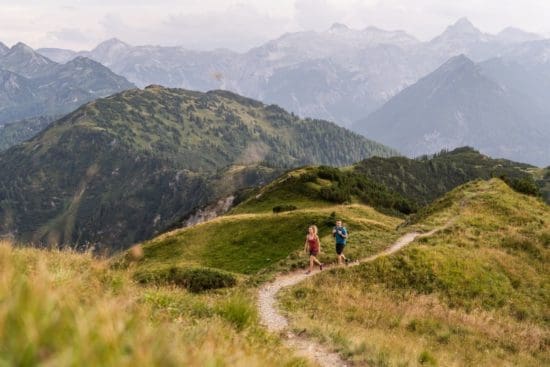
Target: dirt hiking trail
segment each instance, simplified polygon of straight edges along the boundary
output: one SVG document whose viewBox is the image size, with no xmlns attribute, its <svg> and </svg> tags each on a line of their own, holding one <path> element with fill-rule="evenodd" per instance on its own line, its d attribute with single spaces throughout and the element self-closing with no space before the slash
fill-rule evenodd
<svg viewBox="0 0 550 367">
<path fill-rule="evenodd" d="M 258 297 L 258 307 L 261 323 L 271 332 L 279 333 L 287 346 L 296 352 L 296 354 L 307 358 L 314 361 L 319 365 L 325 367 L 343 367 L 349 365 L 336 353 L 329 350 L 324 346 L 311 339 L 296 334 L 288 330 L 289 323 L 287 318 L 280 313 L 277 307 L 276 295 L 281 289 L 295 285 L 309 277 L 314 276 L 321 271 L 316 271 L 306 276 L 304 268 L 293 272 L 276 276 L 275 280 L 262 286 L 259 290 Z M 392 245 L 382 252 L 349 264 L 349 266 L 355 266 L 363 263 L 372 261 L 382 256 L 386 256 L 395 253 L 412 242 L 417 238 L 431 236 L 436 232 L 448 227 L 452 223 L 448 222 L 445 226 L 436 228 L 426 233 L 412 232 L 404 235 L 395 241 Z M 334 268 L 337 265 L 327 265 L 324 271 Z"/>
</svg>

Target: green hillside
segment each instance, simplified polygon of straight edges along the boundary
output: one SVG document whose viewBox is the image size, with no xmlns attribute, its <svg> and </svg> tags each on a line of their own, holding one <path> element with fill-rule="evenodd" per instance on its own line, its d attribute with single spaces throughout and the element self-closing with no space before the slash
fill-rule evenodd
<svg viewBox="0 0 550 367">
<path fill-rule="evenodd" d="M 399 216 L 413 212 L 417 209 L 413 202 L 377 183 L 367 178 L 363 175 L 348 167 L 340 168 L 322 166 L 318 167 L 307 167 L 290 171 L 263 187 L 248 194 L 248 198 L 230 212 L 234 213 L 276 211 L 278 207 L 310 208 L 332 206 L 336 204 L 346 204 L 357 203 L 372 206 L 380 211 Z"/>
<path fill-rule="evenodd" d="M 487 157 L 472 149 L 466 147 L 447 152 L 443 152 L 430 158 L 410 159 L 404 157 L 370 158 L 348 167 L 341 168 L 323 167 L 306 167 L 288 172 L 264 187 L 246 193 L 244 202 L 232 210 L 232 213 L 266 211 L 278 206 L 294 206 L 298 208 L 308 208 L 339 203 L 359 203 L 371 206 L 386 213 L 399 216 L 414 213 L 438 197 L 471 180 L 501 177 L 517 192 L 526 192 L 535 196 L 540 195 L 550 203 L 548 195 L 550 180 L 548 169 L 544 170 L 520 163 Z"/>
<path fill-rule="evenodd" d="M 304 268 L 308 257 L 302 251 L 307 225 L 319 225 L 323 261 L 330 264 L 335 258 L 330 230 L 336 218 L 343 219 L 351 234 L 345 254 L 355 260 L 380 252 L 405 232 L 428 230 L 450 222 L 448 229 L 419 240 L 392 256 L 354 267 L 329 270 L 283 292 L 281 302 L 297 334 L 317 339 L 337 351 L 353 365 L 397 366 L 408 365 L 432 365 L 539 366 L 550 362 L 547 349 L 549 288 L 548 260 L 550 208 L 539 199 L 517 193 L 500 180 L 477 181 L 458 187 L 418 213 L 414 225 L 403 226 L 403 218 L 386 215 L 366 205 L 355 190 L 349 203 L 339 204 L 321 195 L 322 190 L 338 186 L 351 170 L 322 167 L 292 170 L 245 199 L 228 214 L 199 225 L 162 234 L 107 261 L 94 259 L 88 254 L 15 248 L 0 244 L 0 297 L 12 300 L 0 305 L 0 338 L 10 341 L 0 346 L 0 362 L 9 365 L 40 364 L 192 365 L 308 366 L 281 345 L 280 337 L 267 334 L 258 321 L 255 306 L 256 287 L 277 272 Z M 362 193 L 378 199 L 378 186 L 372 186 Z M 386 190 L 389 197 L 399 197 Z"/>
<path fill-rule="evenodd" d="M 384 215 L 366 206 L 356 204 L 343 206 L 326 204 L 321 206 L 281 213 L 266 212 L 226 215 L 196 226 L 167 233 L 142 244 L 144 256 L 138 263 L 139 272 L 152 272 L 173 267 L 185 268 L 196 266 L 204 266 L 247 275 L 270 274 L 277 270 L 286 270 L 303 266 L 308 259 L 303 253 L 304 238 L 309 225 L 315 224 L 319 227 L 323 253 L 321 258 L 332 262 L 334 258 L 333 240 L 330 234 L 336 217 L 343 219 L 354 236 L 350 241 L 349 256 L 356 259 L 376 252 L 397 236 L 394 230 L 402 220 Z"/>
<path fill-rule="evenodd" d="M 287 168 L 310 164 L 347 165 L 373 155 L 388 156 L 396 152 L 328 122 L 315 120 L 302 120 L 276 106 L 270 106 L 223 91 L 203 93 L 152 86 L 142 90 L 135 89 L 89 103 L 52 124 L 33 139 L 0 154 L 0 171 L 10 173 L 0 176 L 0 234 L 10 234 L 22 241 L 49 244 L 66 243 L 82 245 L 91 244 L 111 250 L 121 248 L 150 237 L 199 208 L 241 188 L 257 185 L 270 179 Z"/>
<path fill-rule="evenodd" d="M 494 159 L 484 155 L 469 147 L 464 147 L 449 151 L 444 151 L 431 157 L 424 156 L 417 159 L 410 159 L 403 157 L 394 157 L 385 159 L 375 157 L 367 159 L 354 165 L 355 171 L 373 181 L 383 185 L 398 193 L 418 206 L 423 206 L 458 186 L 475 179 L 488 179 L 494 177 L 503 177 L 512 186 L 521 191 L 533 192 L 545 186 L 550 185 L 550 175 L 540 175 L 540 170 L 533 166 L 502 159 Z M 547 202 L 550 203 L 550 198 L 546 195 Z"/>
<path fill-rule="evenodd" d="M 548 341 L 550 337 L 549 325 L 550 281 L 548 268 L 550 239 L 550 208 L 539 199 L 517 193 L 499 179 L 476 181 L 459 187 L 436 201 L 419 215 L 417 223 L 402 230 L 427 230 L 451 222 L 450 227 L 431 236 L 419 240 L 394 255 L 348 269 L 338 269 L 324 273 L 284 292 L 282 299 L 284 308 L 291 314 L 293 327 L 335 348 L 346 358 L 358 365 L 400 366 L 405 365 L 478 366 L 540 366 L 549 364 Z"/>
</svg>

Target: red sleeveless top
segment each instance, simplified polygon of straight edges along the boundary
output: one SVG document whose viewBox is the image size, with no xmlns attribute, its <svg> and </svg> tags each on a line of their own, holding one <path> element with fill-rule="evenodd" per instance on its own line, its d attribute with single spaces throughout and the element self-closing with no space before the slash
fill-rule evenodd
<svg viewBox="0 0 550 367">
<path fill-rule="evenodd" d="M 307 237 L 307 239 L 310 251 L 318 251 L 319 249 L 319 243 L 316 237 L 310 238 L 309 234 Z"/>
</svg>

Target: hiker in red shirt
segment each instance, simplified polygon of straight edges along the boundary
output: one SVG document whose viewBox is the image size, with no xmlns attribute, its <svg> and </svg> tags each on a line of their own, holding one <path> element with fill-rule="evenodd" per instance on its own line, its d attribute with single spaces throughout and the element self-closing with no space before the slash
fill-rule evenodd
<svg viewBox="0 0 550 367">
<path fill-rule="evenodd" d="M 316 257 L 320 252 L 321 248 L 320 247 L 320 242 L 318 234 L 318 230 L 317 226 L 313 225 L 308 228 L 308 234 L 306 235 L 306 239 L 304 248 L 304 252 L 309 253 L 309 268 L 306 274 L 310 274 L 313 269 L 314 263 L 320 266 L 320 270 L 323 270 L 323 265 Z"/>
</svg>

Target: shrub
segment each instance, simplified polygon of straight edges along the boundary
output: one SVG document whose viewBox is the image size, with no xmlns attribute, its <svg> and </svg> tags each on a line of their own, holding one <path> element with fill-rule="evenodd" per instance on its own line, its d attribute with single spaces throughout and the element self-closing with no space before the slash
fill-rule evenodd
<svg viewBox="0 0 550 367">
<path fill-rule="evenodd" d="M 154 284 L 158 285 L 173 284 L 187 289 L 194 293 L 202 292 L 207 290 L 231 287 L 236 284 L 236 279 L 232 274 L 214 269 L 202 267 L 189 268 L 173 267 L 152 271 L 141 271 L 136 273 L 134 277 L 140 284 Z"/>
<path fill-rule="evenodd" d="M 423 365 L 436 365 L 436 361 L 432 354 L 431 353 L 427 351 L 424 351 L 420 353 L 418 360 L 419 363 Z"/>
<path fill-rule="evenodd" d="M 297 209 L 297 207 L 293 205 L 285 204 L 287 205 L 280 205 L 273 207 L 273 213 L 278 213 L 283 212 L 292 211 Z"/>
<path fill-rule="evenodd" d="M 538 187 L 533 178 L 529 176 L 517 179 L 518 178 L 512 179 L 505 176 L 499 177 L 510 187 L 517 192 L 528 195 L 533 196 L 540 196 L 540 191 Z"/>
<path fill-rule="evenodd" d="M 319 193 L 321 197 L 325 200 L 341 204 L 341 203 L 350 202 L 351 198 L 350 192 L 342 188 L 333 186 L 328 188 L 322 188 Z"/>
<path fill-rule="evenodd" d="M 217 313 L 226 320 L 233 324 L 239 331 L 244 329 L 248 325 L 252 322 L 255 316 L 255 311 L 254 306 L 250 304 L 251 303 L 244 298 L 237 296 L 231 298 L 226 302 L 217 308 Z"/>
</svg>

